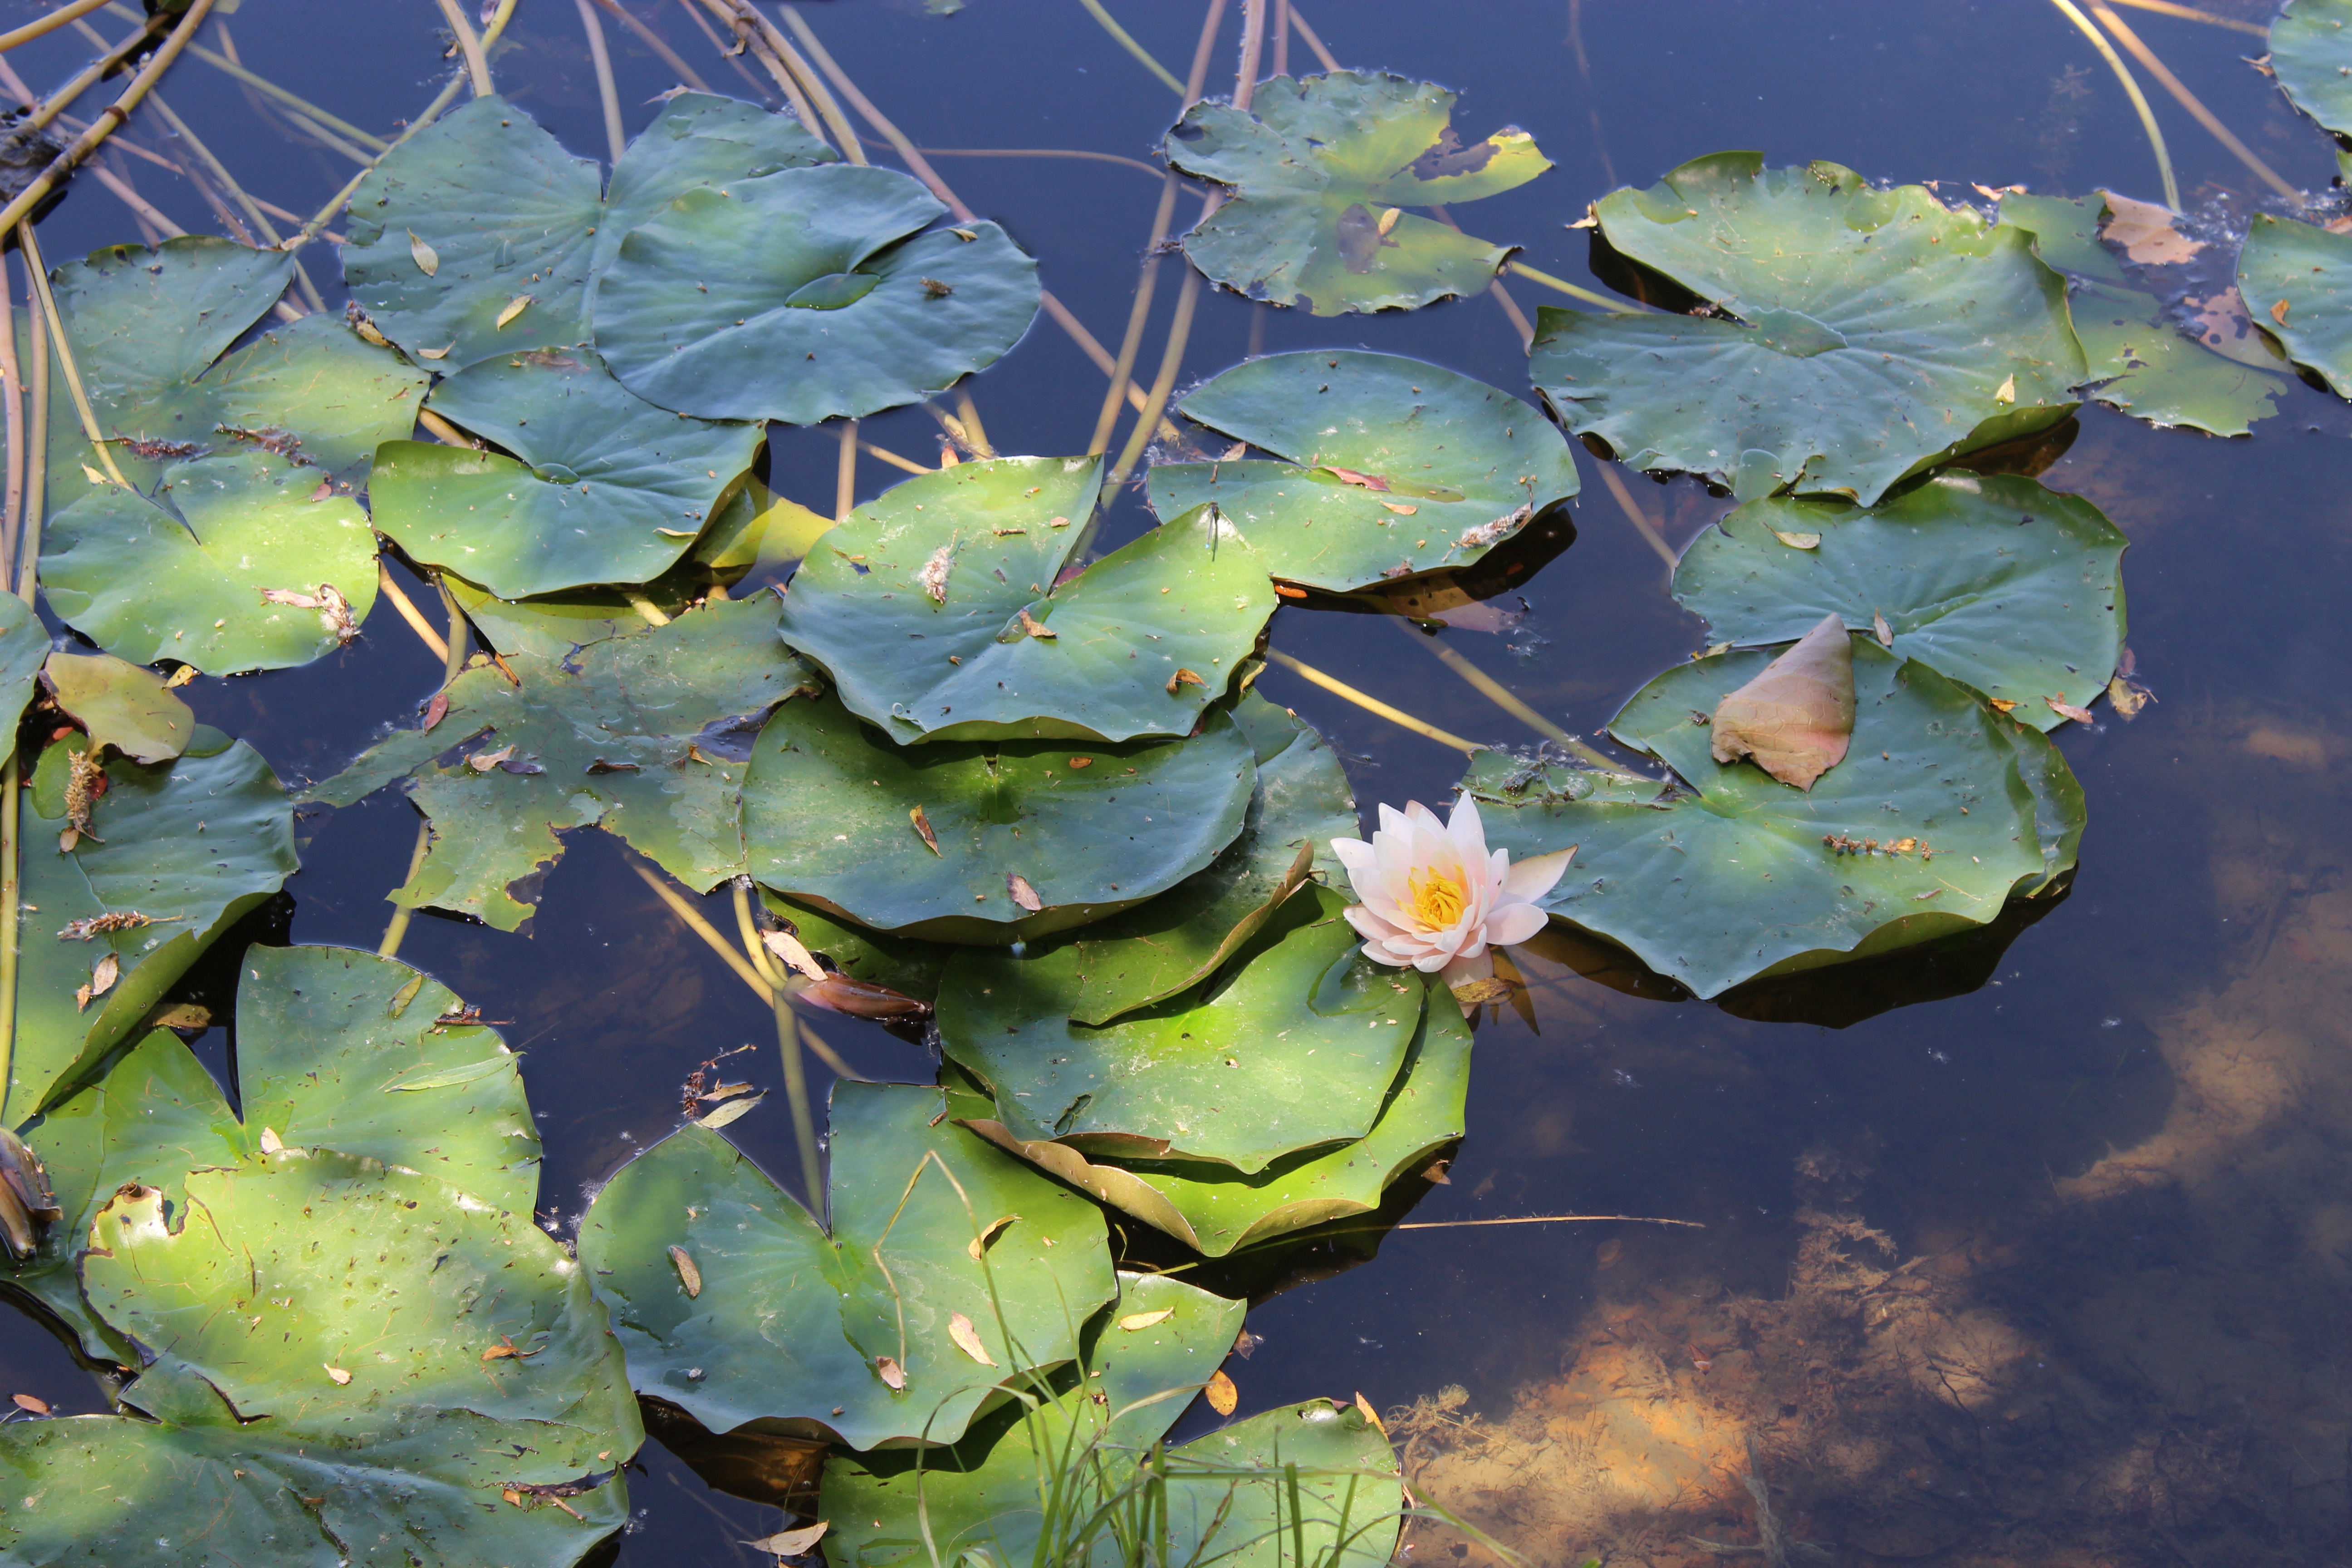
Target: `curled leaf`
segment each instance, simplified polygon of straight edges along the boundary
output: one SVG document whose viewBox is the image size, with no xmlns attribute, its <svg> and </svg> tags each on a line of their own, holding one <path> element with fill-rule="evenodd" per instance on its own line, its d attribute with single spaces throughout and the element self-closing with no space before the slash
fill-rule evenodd
<svg viewBox="0 0 2352 1568">
<path fill-rule="evenodd" d="M 1749 682 L 1721 699 L 1712 717 L 1711 751 L 1716 762 L 1727 764 L 1747 757 L 1776 780 L 1807 791 L 1822 774 L 1845 758 L 1854 722 L 1855 700 L 1851 644 L 1841 616 L 1830 615 Z"/>
<path fill-rule="evenodd" d="M 1994 402 L 1998 405 L 2012 405 L 2016 399 L 2016 378 L 2012 372 L 1994 393 Z"/>
<path fill-rule="evenodd" d="M 100 958 L 93 971 L 89 981 L 76 991 L 78 1010 L 86 1010 L 90 1001 L 110 990 L 120 977 L 120 963 L 117 955 L 110 952 Z"/>
<path fill-rule="evenodd" d="M 807 1553 L 824 1535 L 829 1528 L 829 1521 L 821 1521 L 801 1529 L 785 1531 L 765 1538 L 742 1543 L 756 1551 L 782 1558 L 798 1557 Z"/>
<path fill-rule="evenodd" d="M 992 1367 L 998 1365 L 988 1353 L 971 1319 L 961 1312 L 951 1313 L 949 1328 L 950 1337 L 958 1348 L 978 1363 Z"/>
<path fill-rule="evenodd" d="M 257 1145 L 260 1152 L 264 1154 L 277 1154 L 284 1152 L 285 1146 L 279 1134 L 271 1127 L 264 1126 L 258 1135 Z"/>
<path fill-rule="evenodd" d="M 1202 676 L 1188 668 L 1180 668 L 1170 679 L 1165 689 L 1170 695 L 1174 695 L 1181 687 L 1188 685 L 1200 686 L 1207 684 Z"/>
<path fill-rule="evenodd" d="M 1385 1437 L 1388 1434 L 1386 1426 L 1373 1407 L 1360 1390 L 1355 1395 L 1355 1405 L 1367 1423 Z"/>
<path fill-rule="evenodd" d="M 1029 636 L 1036 638 L 1054 639 L 1058 636 L 1051 628 L 1033 617 L 1025 607 L 1017 612 L 1021 628 Z"/>
<path fill-rule="evenodd" d="M 1220 1416 L 1229 1416 L 1234 1413 L 1238 1403 L 1238 1390 L 1233 1380 L 1220 1369 L 1212 1375 L 1203 1391 L 1208 1404 Z"/>
<path fill-rule="evenodd" d="M 702 1279 L 698 1266 L 690 1255 L 681 1247 L 672 1246 L 667 1248 L 667 1253 L 689 1298 L 698 1298 L 702 1288 Z"/>
<path fill-rule="evenodd" d="M 986 1252 L 1004 1231 L 1021 1216 L 1016 1215 L 1003 1216 L 991 1223 L 982 1233 L 967 1245 L 968 1255 L 976 1262 L 982 1261 Z"/>
</svg>

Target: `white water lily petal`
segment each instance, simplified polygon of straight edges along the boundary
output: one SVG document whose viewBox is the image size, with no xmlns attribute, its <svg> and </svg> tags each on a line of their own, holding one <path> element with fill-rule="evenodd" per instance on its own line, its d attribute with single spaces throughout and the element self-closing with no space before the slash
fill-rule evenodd
<svg viewBox="0 0 2352 1568">
<path fill-rule="evenodd" d="M 1476 805 L 1465 795 L 1446 821 L 1417 801 L 1401 810 L 1381 804 L 1371 840 L 1335 839 L 1330 842 L 1360 901 L 1345 911 L 1352 928 L 1367 939 L 1361 952 L 1376 963 L 1428 973 L 1443 973 L 1449 984 L 1492 975 L 1490 947 L 1525 942 L 1541 931 L 1548 918 L 1533 901 L 1555 886 L 1566 870 L 1573 849 L 1536 858 L 1514 867 L 1507 850 L 1488 850 Z"/>
</svg>

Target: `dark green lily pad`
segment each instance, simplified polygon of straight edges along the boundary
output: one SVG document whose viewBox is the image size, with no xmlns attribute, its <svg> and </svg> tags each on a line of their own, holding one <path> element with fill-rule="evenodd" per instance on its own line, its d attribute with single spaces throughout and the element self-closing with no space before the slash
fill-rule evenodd
<svg viewBox="0 0 2352 1568">
<path fill-rule="evenodd" d="M 100 1207 L 125 1182 L 163 1188 L 177 1196 L 189 1172 L 254 1157 L 270 1145 L 324 1148 L 423 1171 L 502 1208 L 528 1214 L 536 1197 L 540 1145 L 513 1056 L 488 1028 L 458 1021 L 458 998 L 406 964 L 345 949 L 254 947 L 242 963 L 236 1016 L 241 1121 L 187 1047 L 168 1032 L 154 1030 L 95 1080 L 20 1130 L 45 1162 L 66 1218 L 46 1235 L 38 1256 L 17 1267 L 0 1258 L 0 1285 L 37 1300 L 74 1328 L 91 1356 L 119 1357 L 121 1349 L 83 1301 L 74 1270 Z"/>
<path fill-rule="evenodd" d="M 1184 415 L 1283 459 L 1154 465 L 1149 471 L 1150 503 L 1165 519 L 1213 501 L 1243 531 L 1276 579 L 1341 593 L 1413 574 L 1471 564 L 1542 510 L 1578 493 L 1579 478 L 1565 439 L 1537 410 L 1493 387 L 1419 360 L 1353 351 L 1307 351 L 1254 359 L 1214 378 L 1181 404 Z"/>
<path fill-rule="evenodd" d="M 572 1564 L 627 1518 L 623 1465 L 643 1437 L 620 1352 L 581 1268 L 523 1212 L 498 1209 L 444 1183 L 351 1156 L 294 1150 L 190 1175 L 168 1215 L 161 1189 L 133 1185 L 113 1194 L 97 1217 L 81 1271 L 89 1302 L 149 1362 L 123 1399 L 158 1422 L 106 1415 L 19 1424 L 0 1430 L 0 1469 L 39 1503 L 0 1515 L 0 1552 L 18 1561 L 168 1562 L 210 1565 L 268 1560 L 389 1568 L 421 1562 Z M 485 1359 L 505 1345 L 530 1356 Z"/>
<path fill-rule="evenodd" d="M 595 344 L 622 382 L 649 402 L 698 416 L 813 424 L 833 416 L 859 416 L 917 400 L 993 363 L 1022 338 L 1039 305 L 1035 265 L 993 222 L 919 233 L 948 210 L 909 174 L 838 163 L 689 190 L 627 235 L 593 292 Z"/>
<path fill-rule="evenodd" d="M 1317 316 L 1415 307 L 1486 288 L 1514 247 L 1489 244 L 1440 222 L 1396 209 L 1466 202 L 1513 189 L 1551 167 L 1528 134 L 1511 127 L 1465 148 L 1449 122 L 1455 95 L 1437 86 L 1384 73 L 1337 71 L 1297 80 L 1281 76 L 1257 83 L 1250 111 L 1213 100 L 1194 104 L 1165 139 L 1162 153 L 1178 170 L 1232 187 L 1232 198 L 1183 237 L 1187 256 L 1209 279 L 1254 299 L 1309 307 Z"/>
<path fill-rule="evenodd" d="M 2090 374 L 2068 320 L 2063 280 L 2034 256 L 2029 236 L 2013 226 L 1987 226 L 1972 209 L 1948 210 L 1919 185 L 1877 191 L 1854 171 L 1829 163 L 1768 170 L 1757 153 L 1722 153 L 1685 163 L 1647 191 L 1617 190 L 1596 205 L 1602 235 L 1618 252 L 1699 295 L 1718 315 L 1602 314 L 1544 308 L 1531 352 L 1532 377 L 1569 430 L 1601 438 L 1629 467 L 1696 472 L 1731 486 L 1744 499 L 1779 489 L 1845 492 L 1868 506 L 1898 479 L 1955 457 L 2054 426 L 2076 406 L 2069 392 Z"/>
<path fill-rule="evenodd" d="M 898 485 L 830 532 L 793 579 L 780 621 L 784 639 L 829 671 L 845 707 L 886 729 L 895 742 L 1003 738 L 1111 741 L 1192 732 L 1207 704 L 1222 696 L 1277 605 L 1265 566 L 1243 536 L 1208 510 L 1173 519 L 1056 585 L 1096 502 L 1100 458 L 1006 458 L 956 467 Z"/>
<path fill-rule="evenodd" d="M 198 728 L 192 710 L 154 670 L 109 655 L 84 655 L 59 650 L 49 654 L 42 669 L 43 682 L 60 710 L 81 725 L 94 748 L 111 747 L 136 763 L 163 763 L 179 755 L 194 742 Z"/>
<path fill-rule="evenodd" d="M 2129 541 L 2090 503 L 2020 477 L 1955 475 L 1937 478 L 1874 510 L 1835 501 L 1769 498 L 1748 502 L 1693 541 L 1674 574 L 1674 597 L 1710 624 L 1710 641 L 1748 645 L 1793 642 L 1833 613 L 1854 632 L 1872 634 L 1875 616 L 1885 617 L 1897 658 L 1916 658 L 1991 698 L 2013 703 L 2013 718 L 2045 732 L 2065 721 L 2045 699 L 2086 707 L 2105 689 L 2126 632 L 2120 561 Z M 1818 539 L 1811 548 L 1792 548 L 1780 534 Z"/>
<path fill-rule="evenodd" d="M 2352 5 L 2344 0 L 2288 0 L 2270 26 L 2268 60 L 2272 74 L 2297 108 L 2337 136 L 2352 136 Z"/>
<path fill-rule="evenodd" d="M 874 931 L 803 903 L 787 900 L 764 888 L 760 892 L 767 911 L 788 922 L 801 942 L 833 969 L 854 979 L 878 984 L 928 1003 L 936 997 L 941 973 L 955 950 L 950 945 Z"/>
<path fill-rule="evenodd" d="M 929 1087 L 839 1082 L 833 1087 L 829 1230 L 714 1131 L 688 1125 L 639 1156 L 605 1184 L 581 1225 L 579 1259 L 611 1308 L 638 1392 L 675 1403 L 715 1433 L 765 1420 L 856 1447 L 954 1442 L 997 1387 L 1076 1356 L 1079 1324 L 1117 1294 L 1101 1211 L 940 1116 L 941 1092 Z M 961 1315 L 994 1365 L 982 1363 L 950 1336 Z M 986 1268 L 971 1253 L 985 1242 Z"/>
<path fill-rule="evenodd" d="M 131 1037 L 155 1003 L 219 935 L 277 890 L 297 868 L 289 802 L 261 756 L 247 744 L 202 728 L 179 758 L 150 766 L 119 757 L 105 762 L 108 789 L 93 809 L 90 832 L 71 853 L 62 851 L 68 755 L 84 748 L 79 735 L 47 748 L 34 770 L 20 812 L 23 898 L 27 906 L 16 1004 L 16 1038 L 4 1120 L 14 1126 L 74 1086 L 116 1046 Z M 87 942 L 56 937 L 74 921 L 144 915 L 150 923 L 99 933 Z M 121 978 L 83 1008 L 75 996 L 110 954 Z"/>
<path fill-rule="evenodd" d="M 524 112 L 499 97 L 480 98 L 445 116 L 384 158 L 354 193 L 343 270 L 352 293 L 387 338 L 442 369 L 454 371 L 505 351 L 584 345 L 589 340 L 587 292 L 627 233 L 687 192 L 829 160 L 835 155 L 792 118 L 708 94 L 682 93 L 667 102 L 614 169 L 609 198 L 601 197 L 596 164 L 572 156 Z M 429 248 L 433 270 L 426 271 L 411 236 Z M 502 327 L 497 319 L 525 298 L 529 302 Z"/>
<path fill-rule="evenodd" d="M 761 734 L 744 788 L 743 828 L 751 874 L 765 886 L 877 929 L 935 941 L 1010 943 L 1087 922 L 1164 891 L 1212 862 L 1241 832 L 1252 791 L 1252 743 L 1223 712 L 1212 710 L 1194 739 L 1109 743 L 1034 741 L 945 742 L 899 748 L 828 697 L 784 704 Z M 912 815 L 919 810 L 938 846 L 927 844 Z M 1013 878 L 1021 878 L 1038 908 L 1024 906 Z"/>
<path fill-rule="evenodd" d="M 389 442 L 380 451 L 370 490 L 376 523 L 416 561 L 448 567 L 504 598 L 521 598 L 604 584 L 636 584 L 655 579 L 686 555 L 719 499 L 751 463 L 763 437 L 758 426 L 684 419 L 629 394 L 586 352 L 530 353 L 487 361 L 436 386 L 429 405 L 447 419 L 515 455 L 413 441 Z"/>
<path fill-rule="evenodd" d="M 602 585 L 519 600 L 502 599 L 449 572 L 443 580 L 477 632 L 502 654 L 530 653 L 554 661 L 566 661 L 575 650 L 618 637 L 642 635 L 653 626 L 631 596 L 639 595 L 663 615 L 674 618 L 710 595 L 709 577 L 688 563 L 644 585 L 626 588 Z"/>
<path fill-rule="evenodd" d="M 0 592 L 0 763 L 15 755 L 16 723 L 38 689 L 39 676 L 50 654 L 50 634 L 33 610 L 13 594 Z"/>
<path fill-rule="evenodd" d="M 746 739 L 767 710 L 814 681 L 810 670 L 774 638 L 772 605 L 757 601 L 714 603 L 646 633 L 593 644 L 570 661 L 521 652 L 508 660 L 520 687 L 494 665 L 467 670 L 449 688 L 447 712 L 433 729 L 397 731 L 304 797 L 341 808 L 405 775 L 415 781 L 411 798 L 434 825 L 434 843 L 414 879 L 390 896 L 398 907 L 446 909 L 513 931 L 533 911 L 511 889 L 563 853 L 559 831 L 601 824 L 699 892 L 744 869 L 740 813 Z M 461 753 L 447 766 L 435 761 L 454 748 Z"/>
<path fill-rule="evenodd" d="M 93 489 L 50 521 L 42 541 L 40 581 L 56 613 L 109 651 L 137 665 L 174 659 L 213 675 L 298 666 L 335 651 L 355 637 L 374 604 L 378 584 L 375 538 L 367 513 L 346 494 L 320 494 L 321 472 L 260 451 L 223 453 L 166 468 L 155 501 L 113 486 Z"/>
<path fill-rule="evenodd" d="M 1920 662 L 1896 658 L 1866 636 L 1852 640 L 1857 711 L 1849 754 L 1805 793 L 1778 783 L 1749 763 L 1715 763 L 1706 726 L 1694 721 L 1764 668 L 1780 649 L 1742 650 L 1696 659 L 1654 679 L 1611 722 L 1612 736 L 1669 764 L 1696 793 L 1557 765 L 1532 770 L 1498 752 L 1475 756 L 1465 785 L 1484 807 L 1488 842 L 1515 859 L 1576 847 L 1570 869 L 1541 903 L 1554 917 L 1618 942 L 1706 998 L 1744 980 L 1875 954 L 1990 922 L 2011 896 L 2036 896 L 2073 867 L 2084 816 L 2081 788 L 2048 738 L 1989 709 L 1975 693 Z"/>
<path fill-rule="evenodd" d="M 150 488 L 168 463 L 208 452 L 262 451 L 298 456 L 340 480 L 357 483 L 378 443 L 409 434 L 429 376 L 388 350 L 363 342 L 340 319 L 316 314 L 274 329 L 224 360 L 223 353 L 273 306 L 292 279 L 293 258 L 211 237 L 191 236 L 170 239 L 159 247 L 116 245 L 56 268 L 54 289 L 99 426 L 121 469 L 136 484 Z M 52 495 L 70 495 L 93 458 L 60 375 L 52 383 L 49 457 Z"/>
<path fill-rule="evenodd" d="M 2294 362 L 2316 373 L 2337 395 L 2352 397 L 2352 235 L 2336 235 L 2315 226 L 2266 214 L 2255 215 L 2239 258 L 2237 274 L 2240 289 L 2256 323 L 2281 341 Z"/>
<path fill-rule="evenodd" d="M 942 1051 L 989 1088 L 1011 1135 L 1024 1142 L 1053 1140 L 1093 1154 L 1219 1163 L 1253 1175 L 1284 1154 L 1362 1139 L 1373 1125 L 1412 1042 L 1423 1006 L 1422 986 L 1360 956 L 1360 940 L 1340 914 L 1348 900 L 1315 884 L 1286 901 L 1206 987 L 1095 1028 L 1071 1023 L 1071 1007 L 1082 994 L 1079 965 L 1087 956 L 1073 947 L 1026 957 L 982 948 L 958 953 L 942 978 L 938 1020 Z"/>
<path fill-rule="evenodd" d="M 2286 384 L 2284 377 L 2217 353 L 2168 322 L 2158 297 L 2137 287 L 2120 260 L 2096 237 L 2106 205 L 2101 196 L 2068 199 L 2011 194 L 2000 197 L 2000 222 L 2032 233 L 2036 253 L 2045 263 L 2070 276 L 2070 318 L 2087 355 L 2094 399 L 2160 426 L 2183 426 L 2226 437 L 2249 434 L 2251 423 L 2267 416 Z"/>
<path fill-rule="evenodd" d="M 1206 1163 L 1091 1157 L 1068 1143 L 1014 1136 L 986 1101 L 958 1112 L 966 1125 L 1099 1199 L 1171 1235 L 1207 1257 L 1221 1257 L 1286 1234 L 1376 1209 L 1390 1184 L 1424 1167 L 1434 1152 L 1463 1136 L 1471 1052 L 1471 1031 L 1449 995 L 1423 1010 L 1422 1021 L 1370 1132 L 1354 1142 L 1279 1157 L 1254 1174 Z"/>
</svg>

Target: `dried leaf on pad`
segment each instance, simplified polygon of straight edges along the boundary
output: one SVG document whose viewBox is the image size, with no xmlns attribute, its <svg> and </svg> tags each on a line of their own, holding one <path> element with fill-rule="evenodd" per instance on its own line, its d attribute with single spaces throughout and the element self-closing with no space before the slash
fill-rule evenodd
<svg viewBox="0 0 2352 1568">
<path fill-rule="evenodd" d="M 1831 615 L 1746 686 L 1723 697 L 1712 718 L 1712 755 L 1724 764 L 1747 757 L 1779 781 L 1804 790 L 1845 757 L 1856 713 L 1850 639 L 1841 616 Z"/>
</svg>

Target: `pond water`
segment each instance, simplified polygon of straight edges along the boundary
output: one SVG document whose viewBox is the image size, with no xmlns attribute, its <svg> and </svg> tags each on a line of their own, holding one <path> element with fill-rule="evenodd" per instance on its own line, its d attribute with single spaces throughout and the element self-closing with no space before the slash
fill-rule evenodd
<svg viewBox="0 0 2352 1568">
<path fill-rule="evenodd" d="M 1540 1564 L 1703 1562 L 1691 1540 L 1754 1541 L 1749 1437 L 1781 1519 L 1844 1559 L 2052 1564 L 2332 1561 L 2352 1535 L 2352 1392 L 2344 1358 L 2352 1271 L 2352 892 L 2343 710 L 2352 552 L 2345 404 L 2292 381 L 2250 439 L 2157 429 L 2091 403 L 2042 483 L 2087 498 L 2128 535 L 2129 644 L 2155 704 L 2056 734 L 2089 799 L 2080 869 L 2064 898 L 1967 952 L 1822 972 L 1718 1005 L 1562 939 L 1523 952 L 1526 1009 L 1488 1008 L 1477 1025 L 1466 1133 L 1443 1185 L 1409 1182 L 1381 1215 L 1427 1228 L 1355 1227 L 1269 1279 L 1229 1264 L 1195 1279 L 1250 1293 L 1255 1353 L 1229 1363 L 1245 1411 L 1357 1392 L 1391 1416 L 1412 1486 Z M 1518 124 L 1558 167 L 1479 206 L 1475 232 L 1520 245 L 1530 266 L 1591 286 L 1585 203 L 1725 147 L 1846 163 L 1876 181 L 2159 196 L 2147 140 L 2105 63 L 2046 0 L 1893 7 L 1834 0 L 1485 0 L 1453 6 L 1352 0 L 1305 11 L 1336 58 L 1451 86 L 1465 133 Z M 575 832 L 524 935 L 422 914 L 400 952 L 480 1008 L 518 1051 L 546 1151 L 541 1221 L 568 1237 L 598 1184 L 680 1122 L 678 1085 L 709 1058 L 763 1089 L 782 1082 L 769 1009 L 648 893 L 613 839 Z M 970 151 L 1077 149 L 1150 163 L 1175 97 L 1068 0 L 977 0 L 944 17 L 907 0 L 803 5 L 836 59 L 981 215 L 1003 222 L 1076 318 L 1115 345 L 1160 187 L 1149 166 Z M 1666 567 L 1581 448 L 1572 543 L 1501 599 L 1493 629 L 1286 607 L 1271 646 L 1444 730 L 1517 747 L 1538 738 L 1432 655 L 1448 647 L 1579 735 L 1706 636 L 1665 594 Z M 184 688 L 201 720 L 251 742 L 288 781 L 324 779 L 433 693 L 441 665 L 382 603 L 352 648 L 301 669 Z M 217 30 L 249 67 L 381 132 L 419 110 L 453 68 L 434 6 L 247 0 Z M 1420 356 L 1524 395 L 1528 364 L 1514 324 L 1483 295 L 1408 313 L 1319 319 L 1204 290 L 1180 388 L 1262 351 L 1358 347 Z M 416 835 L 415 809 L 392 794 L 299 823 L 302 868 L 251 938 L 375 948 Z M 2327 142 L 2247 60 L 2257 37 L 2135 9 L 2133 26 L 2205 104 L 2294 184 L 2319 190 L 2335 175 Z M 310 212 L 352 171 L 230 78 L 189 63 L 165 94 L 252 193 Z M 1105 383 L 1045 319 L 970 391 L 1000 452 L 1082 450 Z M 1362 805 L 1449 800 L 1462 756 L 1275 667 L 1258 688 L 1331 738 Z M 649 1442 L 622 1564 L 772 1562 L 741 1543 L 780 1528 L 779 1510 L 718 1492 Z M 605 145 L 595 79 L 573 5 L 524 0 L 495 67 L 502 91 L 582 153 Z M 2160 97 L 2186 206 L 2240 222 L 2267 194 L 2221 144 Z M 31 1317 L 0 1319 L 0 1389 L 99 1411 L 102 1394 Z M 814 1029 L 866 1077 L 929 1082 L 931 1054 L 881 1026 L 816 1014 Z M 776 429 L 768 479 L 778 492 L 831 510 L 837 449 L 831 429 Z M 89 179 L 43 227 L 51 262 L 139 234 L 131 213 Z M 1675 552 L 1730 509 L 1700 484 L 1616 472 Z M 754 93 L 679 5 L 623 2 L 720 92 Z M 607 15 L 625 126 L 639 130 L 677 74 Z M 1202 7 L 1108 3 L 1140 46 L 1181 76 Z M 779 1182 L 798 1184 L 781 1094 L 728 1130 Z M 192 232 L 219 226 L 194 189 L 120 154 L 108 164 Z M 920 406 L 864 421 L 861 437 L 929 465 L 939 426 Z M 69 30 L 6 57 L 38 89 L 88 57 Z M 1486 1548 L 1415 1523 L 1412 1559 L 1485 1562 Z M 1134 492 L 1115 502 L 1100 549 L 1132 539 L 1150 520 Z M 1181 259 L 1165 270 L 1141 374 L 1160 351 Z M 1210 75 L 1229 84 L 1239 29 L 1233 6 Z M 903 477 L 872 458 L 856 471 L 861 501 Z M 2265 23 L 2255 0 L 2210 0 L 2221 16 Z M 1566 300 L 1512 278 L 1520 310 Z M 236 970 L 224 952 L 192 984 L 222 987 Z M 217 1028 L 197 1048 L 221 1072 L 231 1045 Z M 1633 1221 L 1471 1224 L 1569 1214 Z M 0 26 L 47 8 L 7 0 Z M 1175 1436 L 1217 1425 L 1203 1405 Z"/>
</svg>

